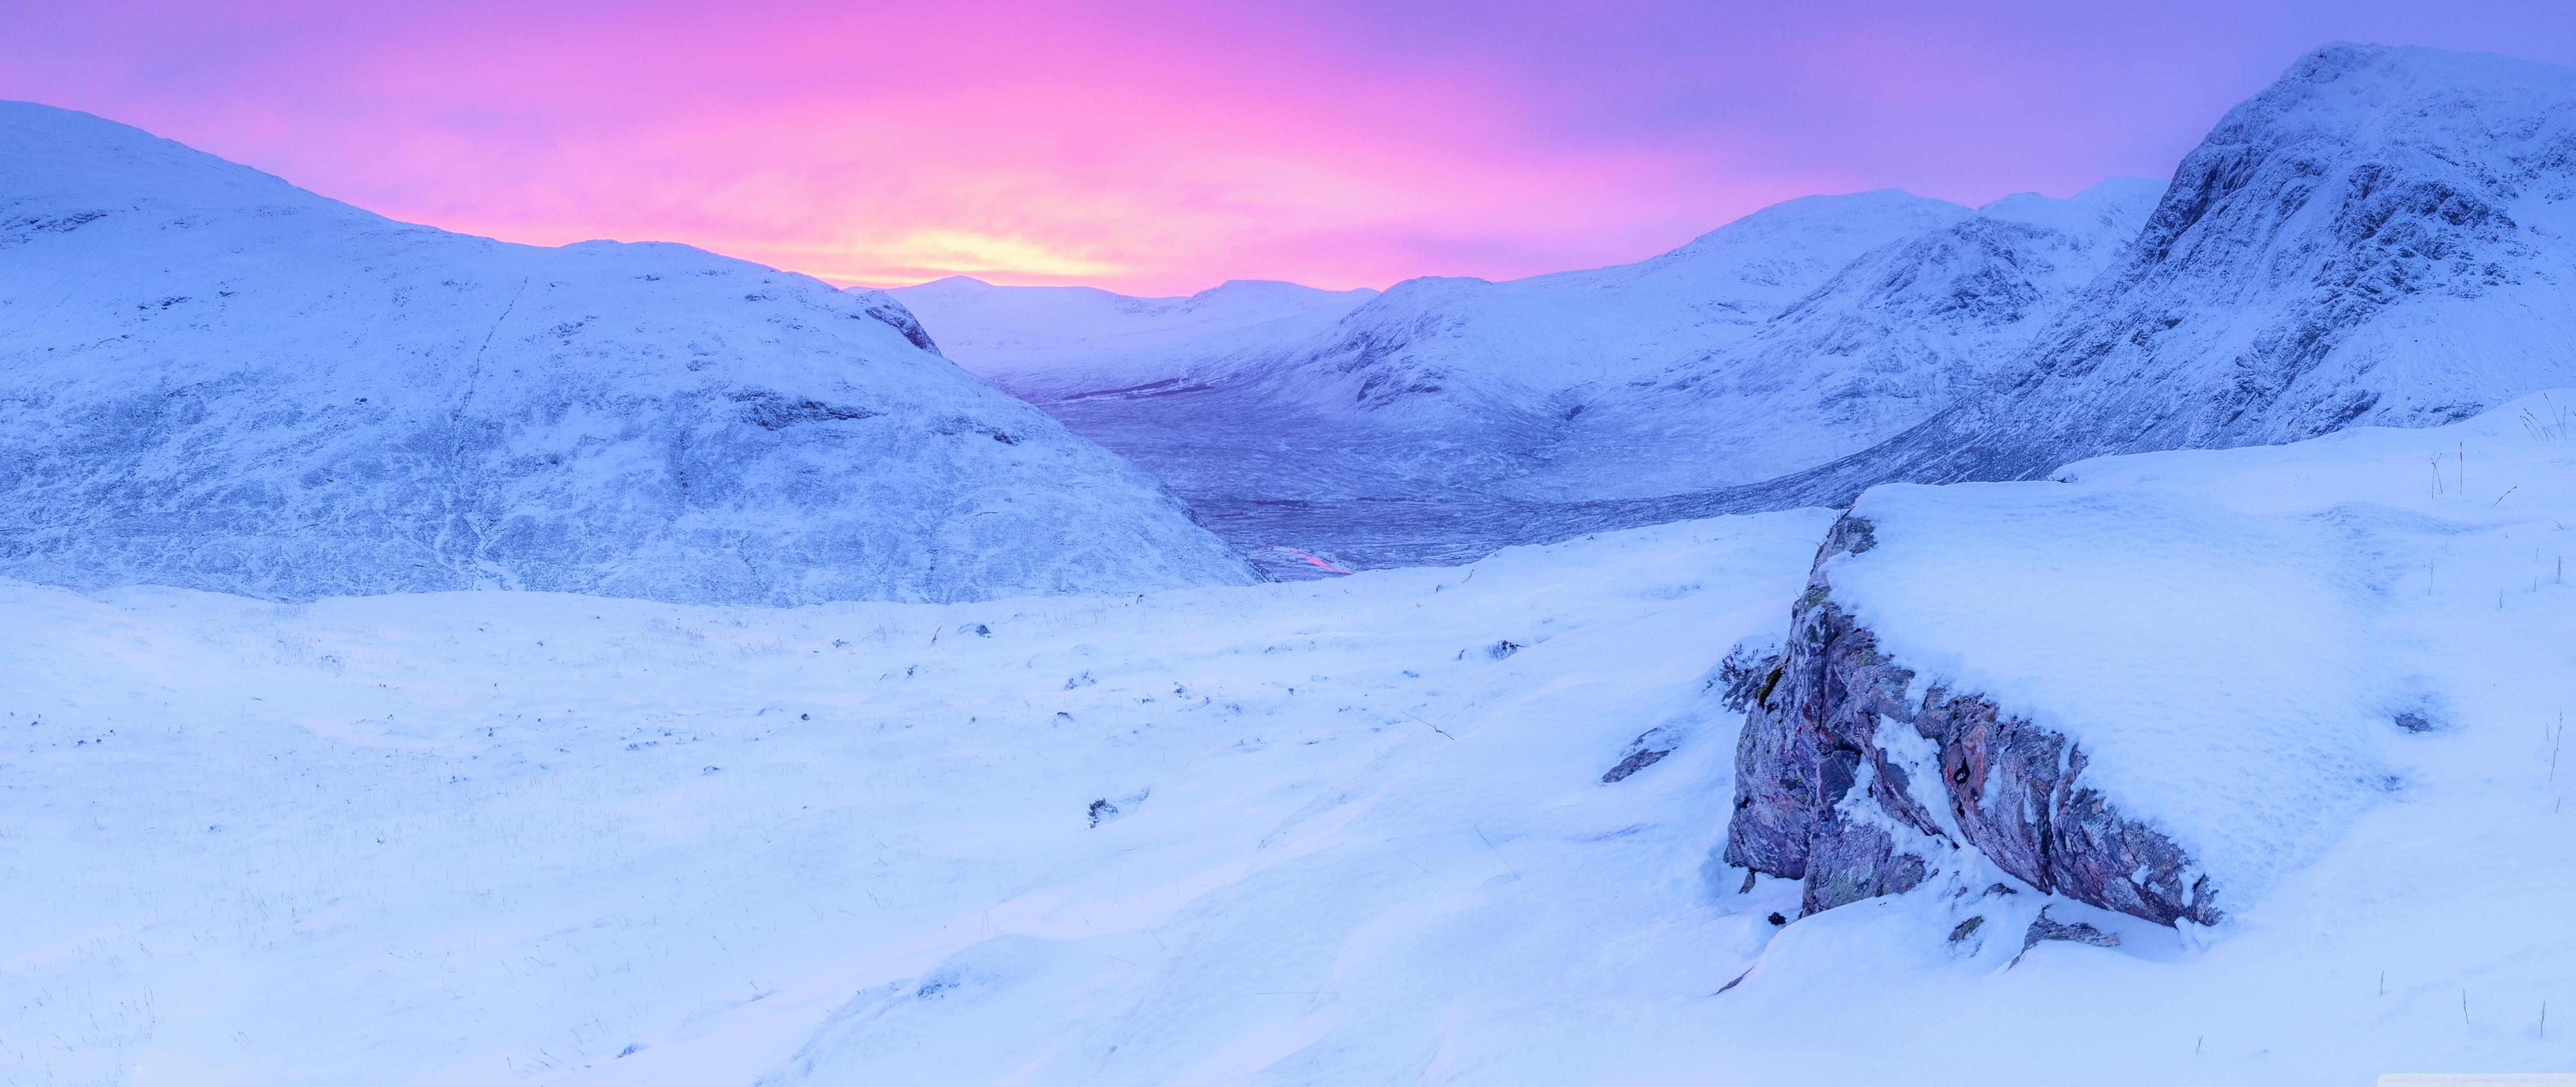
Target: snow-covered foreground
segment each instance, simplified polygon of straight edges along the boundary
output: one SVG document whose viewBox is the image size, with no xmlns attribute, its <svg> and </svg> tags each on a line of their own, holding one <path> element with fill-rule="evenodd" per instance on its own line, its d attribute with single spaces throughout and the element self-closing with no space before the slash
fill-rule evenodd
<svg viewBox="0 0 2576 1087">
<path fill-rule="evenodd" d="M 2436 431 L 2357 430 L 2295 446 L 2088 461 L 2031 494 L 2123 491 L 2284 526 L 2363 581 L 2339 597 L 2433 727 L 2373 735 L 2365 757 L 2395 784 L 2351 806 L 2214 930 L 2185 936 L 2033 894 L 1954 893 L 1951 880 L 1797 919 L 1798 887 L 1710 863 L 1728 814 L 1737 723 L 1708 682 L 1730 644 L 1779 630 L 1831 513 L 1811 510 L 1675 524 L 1502 553 L 1474 566 L 1121 598 L 733 610 L 543 594 L 464 593 L 276 604 L 158 589 L 98 597 L 0 587 L 13 634 L 0 651 L 0 880 L 0 1063 L 21 1083 L 2362 1083 L 2378 1071 L 2576 1067 L 2576 1024 L 2543 1029 L 2543 1002 L 2576 1016 L 2574 752 L 2557 751 L 2559 714 L 2576 702 L 2576 592 L 2557 572 L 2576 519 L 2576 430 L 2560 393 Z M 2205 733 L 2292 718 L 2245 684 L 2206 682 Z M 2110 547 L 2093 574 L 2134 608 L 2173 572 Z M 2120 932 L 2120 948 L 2020 941 L 2040 907 Z M 2202 754 L 2187 741 L 2131 753 L 2173 763 L 2102 773 L 2147 789 Z M 1989 486 L 1951 489 L 1955 517 L 2000 508 Z M 2056 580 L 2067 608 L 2091 607 L 2080 578 Z"/>
<path fill-rule="evenodd" d="M 473 593 L 338 599 L 299 608 L 161 589 L 93 600 L 39 587 L 8 588 L 0 815 L 9 896 L 0 896 L 0 1034 L 17 1081 L 189 1083 L 817 1082 L 1236 1081 L 1265 1068 L 1295 1080 L 1494 1074 L 1587 1068 L 1611 1019 L 1692 1015 L 1765 939 L 1781 896 L 1717 903 L 1698 870 L 1723 822 L 1727 727 L 1699 681 L 1733 640 L 1782 616 L 1826 514 L 1814 511 L 1685 524 L 1499 556 L 1475 568 L 1393 571 L 1328 582 L 1095 599 L 729 610 L 548 594 Z M 1616 787 L 1598 783 L 1640 731 L 1676 722 L 1689 744 Z"/>
</svg>

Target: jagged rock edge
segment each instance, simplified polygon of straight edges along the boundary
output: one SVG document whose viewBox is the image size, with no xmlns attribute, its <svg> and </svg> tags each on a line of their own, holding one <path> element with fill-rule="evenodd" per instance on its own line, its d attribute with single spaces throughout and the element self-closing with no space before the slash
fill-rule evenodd
<svg viewBox="0 0 2576 1087">
<path fill-rule="evenodd" d="M 1916 674 L 1876 651 L 1876 637 L 1833 600 L 1826 564 L 1838 555 L 1863 553 L 1877 545 L 1869 521 L 1846 514 L 1826 533 L 1780 651 L 1733 655 L 1719 667 L 1729 707 L 1747 715 L 1738 743 L 1736 788 L 1723 859 L 1729 864 L 1803 882 L 1802 914 L 1918 887 L 1942 846 L 1974 848 L 1996 867 L 2039 890 L 2165 925 L 2218 923 L 2217 885 L 2181 847 L 2153 828 L 2122 816 L 2106 796 L 2081 781 L 2089 757 L 2069 738 L 2010 714 L 1982 695 L 1929 686 L 1915 699 Z M 1909 734 L 1938 747 L 1937 763 L 1929 767 L 1892 750 Z M 1919 770 L 1933 771 L 1938 807 L 1917 798 Z"/>
</svg>

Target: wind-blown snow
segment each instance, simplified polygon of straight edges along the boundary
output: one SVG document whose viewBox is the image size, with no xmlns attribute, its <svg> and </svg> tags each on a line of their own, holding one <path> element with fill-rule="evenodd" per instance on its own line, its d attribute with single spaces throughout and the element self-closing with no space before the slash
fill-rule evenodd
<svg viewBox="0 0 2576 1087">
<path fill-rule="evenodd" d="M 726 1082 L 1238 1081 L 1257 1075 L 1350 1082 L 1427 1069 L 1482 1080 L 1531 1059 L 1579 1079 L 1579 1053 L 1528 1050 L 1526 1031 L 1612 1010 L 1556 979 L 1603 978 L 1648 1008 L 1684 1008 L 1765 938 L 1761 916 L 1706 905 L 1699 870 L 1714 841 L 1731 743 L 1701 676 L 1734 638 L 1779 623 L 1825 511 L 1686 524 L 1499 556 L 1476 568 L 1379 572 L 1331 582 L 1090 599 L 727 610 L 553 594 L 432 594 L 327 600 L 296 608 L 173 590 L 126 590 L 98 600 L 37 587 L 0 588 L 17 630 L 0 650 L 1 880 L 44 893 L 0 896 L 0 1066 L 22 1081 L 220 1084 Z M 1597 781 L 1638 733 L 1662 725 L 1671 757 L 1612 790 Z"/>
<path fill-rule="evenodd" d="M 154 582 L 278 598 L 487 587 L 577 591 L 678 601 L 788 604 L 839 599 L 954 600 L 1033 592 L 1120 592 L 1253 581 L 1256 575 L 1153 479 L 923 349 L 932 343 L 894 302 L 680 246 L 591 242 L 555 249 L 520 246 L 393 222 L 118 124 L 33 104 L 0 102 L 0 574 L 80 588 Z"/>
<path fill-rule="evenodd" d="M 2070 737 L 2089 759 L 2083 782 L 2103 790 L 2118 809 L 2171 835 L 2218 879 L 2222 907 L 2267 888 L 2282 867 L 2305 864 L 2345 831 L 2354 813 L 2394 789 L 2374 750 L 2406 703 L 2374 636 L 2375 580 L 2349 566 L 2326 525 L 2304 517 L 2257 518 L 2195 496 L 2158 490 L 2027 484 L 1886 485 L 1867 492 L 1852 511 L 1871 524 L 1877 546 L 1828 564 L 1836 595 L 1894 659 L 1918 671 L 1918 682 L 1987 696 L 2008 712 Z"/>
<path fill-rule="evenodd" d="M 1869 500 L 1887 535 L 1835 576 L 1863 589 L 1870 561 L 1982 537 L 2019 559 L 1916 570 L 1945 620 L 1982 598 L 2040 630 L 1976 629 L 2014 652 L 1909 628 L 1906 651 L 2028 681 L 2025 697 L 2213 695 L 2197 728 L 2162 707 L 2055 703 L 2121 805 L 2195 834 L 2221 870 L 2248 871 L 2230 849 L 2284 844 L 2265 885 L 2231 884 L 2225 924 L 2191 937 L 2030 892 L 1948 894 L 1953 878 L 1796 920 L 1797 887 L 1711 865 L 1731 796 L 1735 717 L 1716 705 L 1709 668 L 1738 638 L 1777 638 L 1828 511 L 1673 524 L 1499 554 L 1470 568 L 1375 571 L 1331 582 L 1169 591 L 1139 598 L 725 609 L 547 594 L 449 593 L 277 605 L 171 590 L 6 589 L 14 636 L 0 647 L 0 879 L 44 893 L 0 897 L 0 1057 L 21 1080 L 192 1084 L 873 1082 L 2106 1084 L 2364 1082 L 2380 1071 L 2567 1067 L 2576 1042 L 2539 1024 L 2576 974 L 2576 826 L 2560 723 L 2576 688 L 2576 591 L 2559 573 L 2576 519 L 2576 412 L 2563 392 L 2438 430 L 2356 430 L 2290 446 L 2113 458 L 2069 466 L 2070 482 L 1882 491 Z M 2265 741 L 2396 777 L 2398 786 L 2287 835 L 2262 801 L 2221 796 L 2262 725 L 2319 730 Z M 2340 653 L 2359 655 L 2426 731 L 2374 717 L 2348 747 Z M 2119 948 L 2022 942 L 2040 909 L 2120 933 Z M 2036 635 L 2126 631 L 2140 661 L 2089 661 Z M 2216 600 L 2204 561 L 2251 561 L 2280 581 Z M 2219 622 L 2272 624 L 2290 651 L 2216 660 L 2239 636 Z M 1994 538 L 2009 527 L 2091 549 L 2067 556 Z M 2333 775 L 2289 764 L 2269 786 L 2305 789 Z M 2244 678 L 2172 676 L 2153 668 L 2216 663 Z M 2138 723 L 2172 728 L 2155 749 L 2116 734 Z M 2054 689 L 2026 674 L 2040 660 L 2077 670 Z M 1670 753 L 1610 785 L 1604 771 L 1656 750 Z M 2122 533 L 2102 509 L 2167 516 Z M 2118 607 L 2137 619 L 2060 618 Z"/>
</svg>

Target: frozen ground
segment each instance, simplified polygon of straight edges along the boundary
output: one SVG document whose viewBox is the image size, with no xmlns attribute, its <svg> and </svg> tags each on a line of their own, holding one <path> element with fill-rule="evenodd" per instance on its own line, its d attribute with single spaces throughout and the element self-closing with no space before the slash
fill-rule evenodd
<svg viewBox="0 0 2576 1087">
<path fill-rule="evenodd" d="M 2297 583 L 2257 599 L 2300 623 L 2352 622 L 2425 713 L 2429 732 L 2376 723 L 2363 752 L 2399 784 L 2343 809 L 2223 925 L 2190 938 L 2057 902 L 2051 914 L 2119 930 L 2121 948 L 2019 942 L 2041 896 L 1923 890 L 1796 919 L 1796 887 L 1708 864 L 1727 814 L 1735 724 L 1705 686 L 1729 644 L 1778 630 L 1830 513 L 1812 510 L 1682 523 L 1504 552 L 1473 566 L 1117 598 L 723 609 L 545 594 L 459 593 L 276 605 L 165 589 L 87 598 L 28 586 L 5 590 L 15 635 L 0 650 L 0 880 L 42 893 L 0 896 L 0 1066 L 25 1083 L 2362 1083 L 2381 1070 L 2567 1068 L 2575 970 L 2576 820 L 2557 730 L 2576 693 L 2576 593 L 2558 573 L 2576 509 L 2576 416 L 2561 393 L 2436 431 L 2358 430 L 2294 446 L 2087 461 L 2027 494 L 2112 495 L 2271 526 L 2309 526 L 2331 607 Z M 2199 591 L 2116 547 L 2057 588 L 2062 607 L 2167 607 Z M 2287 691 L 2228 684 L 2196 712 L 2209 735 L 2280 721 Z M 1972 524 L 1998 508 L 1991 487 L 1925 491 L 1921 524 Z M 2136 756 L 2211 767 L 2209 788 L 2266 787 L 2187 735 Z M 1918 578 L 1995 585 L 2027 571 L 1926 567 Z M 2188 613 L 2163 625 L 2177 647 L 2211 638 Z M 1671 752 L 1613 784 L 1604 772 L 1650 750 Z M 2168 658 L 2144 653 L 2127 678 L 2150 681 Z M 2296 661 L 2247 661 L 2249 672 L 2296 674 Z M 2030 593 L 1996 607 L 2045 616 Z"/>
</svg>

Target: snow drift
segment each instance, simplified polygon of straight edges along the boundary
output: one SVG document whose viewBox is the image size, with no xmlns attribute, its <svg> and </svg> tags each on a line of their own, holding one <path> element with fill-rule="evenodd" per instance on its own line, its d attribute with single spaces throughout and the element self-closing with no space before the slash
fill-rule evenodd
<svg viewBox="0 0 2576 1087">
<path fill-rule="evenodd" d="M 931 353 L 932 339 L 894 302 L 676 245 L 593 242 L 547 250 L 393 222 L 118 124 L 35 104 L 0 103 L 0 561 L 0 575 L 78 587 L 152 582 L 284 599 L 477 587 L 560 590 L 676 601 L 781 604 L 841 599 L 954 600 L 1033 592 L 1123 592 L 1257 577 L 1152 479 Z"/>
</svg>

